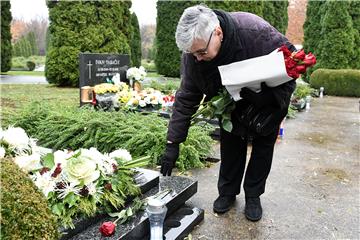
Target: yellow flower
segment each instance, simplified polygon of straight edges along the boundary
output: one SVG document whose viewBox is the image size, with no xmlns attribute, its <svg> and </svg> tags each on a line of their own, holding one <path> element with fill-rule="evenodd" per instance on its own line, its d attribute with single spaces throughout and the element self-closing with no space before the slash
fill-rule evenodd
<svg viewBox="0 0 360 240">
<path fill-rule="evenodd" d="M 118 92 L 118 87 L 112 84 L 107 83 L 103 83 L 101 84 L 95 85 L 94 90 L 96 94 L 103 94 L 108 92 L 110 93 L 114 93 Z"/>
</svg>

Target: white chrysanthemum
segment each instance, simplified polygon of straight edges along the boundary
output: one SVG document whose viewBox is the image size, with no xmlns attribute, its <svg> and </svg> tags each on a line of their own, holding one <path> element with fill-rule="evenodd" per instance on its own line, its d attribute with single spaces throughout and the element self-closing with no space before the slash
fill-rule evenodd
<svg viewBox="0 0 360 240">
<path fill-rule="evenodd" d="M 35 184 L 43 193 L 46 197 L 47 197 L 49 193 L 54 191 L 56 184 L 56 183 L 52 177 L 51 176 L 51 172 L 47 171 L 49 172 L 46 172 L 42 175 L 38 172 L 34 175 L 33 180 Z"/>
<path fill-rule="evenodd" d="M 63 165 L 65 164 L 66 160 L 70 158 L 74 153 L 75 152 L 70 152 L 67 150 L 59 150 L 53 153 L 54 157 L 54 160 L 55 166 L 59 163 Z"/>
<path fill-rule="evenodd" d="M 89 191 L 88 194 L 93 196 L 101 194 L 103 194 L 102 188 L 97 188 L 95 183 L 91 183 L 87 185 L 88 191 Z"/>
<path fill-rule="evenodd" d="M 63 182 L 63 184 L 64 188 L 60 189 L 56 189 L 56 193 L 57 191 L 59 194 L 59 198 L 64 199 L 69 193 L 73 193 L 77 195 L 79 195 L 79 191 L 82 189 L 79 187 L 75 185 L 78 185 L 72 182 L 68 183 L 69 182 Z"/>
<path fill-rule="evenodd" d="M 29 148 L 29 138 L 24 129 L 17 127 L 9 127 L 7 130 L 3 131 L 3 140 L 7 142 L 11 147 L 15 148 L 20 151 L 22 151 Z"/>
<path fill-rule="evenodd" d="M 100 166 L 101 166 L 103 161 L 105 158 L 105 156 L 95 148 L 93 147 L 89 149 L 81 149 L 80 148 L 81 154 L 79 155 L 84 156 L 92 160 L 97 164 Z"/>
<path fill-rule="evenodd" d="M 6 153 L 5 149 L 2 147 L 0 147 L 0 158 L 4 158 Z"/>
<path fill-rule="evenodd" d="M 108 154 L 104 160 L 103 165 L 101 170 L 104 174 L 108 175 L 112 175 L 114 173 L 114 169 L 113 165 L 118 165 L 115 159 L 111 158 Z"/>
<path fill-rule="evenodd" d="M 131 154 L 125 149 L 120 149 L 116 150 L 109 154 L 110 158 L 114 158 L 112 159 L 118 158 L 124 161 L 131 161 L 132 159 Z"/>
<path fill-rule="evenodd" d="M 31 154 L 33 155 L 24 155 L 16 156 L 14 160 L 15 163 L 22 169 L 27 172 L 43 168 L 42 167 L 42 165 L 40 163 L 40 154 L 36 153 Z"/>
</svg>

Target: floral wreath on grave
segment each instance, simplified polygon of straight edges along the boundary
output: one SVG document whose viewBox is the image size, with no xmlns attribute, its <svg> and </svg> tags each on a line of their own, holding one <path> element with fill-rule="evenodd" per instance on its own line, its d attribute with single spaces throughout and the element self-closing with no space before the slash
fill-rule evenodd
<svg viewBox="0 0 360 240">
<path fill-rule="evenodd" d="M 24 171 L 29 174 L 29 176 L 35 184 L 48 200 L 49 206 L 63 228 L 74 228 L 73 220 L 76 218 L 89 217 L 99 213 L 111 213 L 124 207 L 125 202 L 129 196 L 136 196 L 140 194 L 140 188 L 135 184 L 134 177 L 136 173 L 136 168 L 146 166 L 149 162 L 149 157 L 142 157 L 134 160 L 126 149 L 119 149 L 107 154 L 100 153 L 96 148 L 84 149 L 80 149 L 75 151 L 59 150 L 53 153 L 47 153 L 41 148 L 36 145 L 36 140 L 28 137 L 26 133 L 22 128 L 14 127 L 10 127 L 5 130 L 0 129 L 0 158 L 11 157 L 16 164 Z"/>
</svg>

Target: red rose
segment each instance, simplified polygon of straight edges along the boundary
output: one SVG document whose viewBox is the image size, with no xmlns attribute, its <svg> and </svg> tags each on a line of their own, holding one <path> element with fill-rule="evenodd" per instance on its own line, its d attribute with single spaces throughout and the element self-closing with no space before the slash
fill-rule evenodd
<svg viewBox="0 0 360 240">
<path fill-rule="evenodd" d="M 104 222 L 99 229 L 99 230 L 103 236 L 107 237 L 112 235 L 113 233 L 114 235 L 116 224 L 112 223 L 114 222 L 108 221 L 110 222 Z"/>
<path fill-rule="evenodd" d="M 304 65 L 297 65 L 296 67 L 296 71 L 299 73 L 305 73 L 306 71 L 306 66 Z"/>
<path fill-rule="evenodd" d="M 291 58 L 288 58 L 286 59 L 285 60 L 285 64 L 287 69 L 291 69 L 295 67 L 296 67 L 297 64 L 298 63 Z"/>
<path fill-rule="evenodd" d="M 285 46 L 287 45 L 284 45 L 280 47 L 278 51 L 282 51 L 284 55 L 285 58 L 287 58 L 291 56 L 291 51 Z"/>
<path fill-rule="evenodd" d="M 316 64 L 316 59 L 314 55 L 311 52 L 307 54 L 303 60 L 304 64 L 308 67 L 312 66 Z"/>
<path fill-rule="evenodd" d="M 287 69 L 287 72 L 288 76 L 293 78 L 296 79 L 298 78 L 300 74 L 297 72 L 296 68 L 292 68 L 294 69 Z"/>
<path fill-rule="evenodd" d="M 305 57 L 305 53 L 303 49 L 295 53 L 296 54 L 292 57 L 296 60 L 303 60 Z"/>
</svg>

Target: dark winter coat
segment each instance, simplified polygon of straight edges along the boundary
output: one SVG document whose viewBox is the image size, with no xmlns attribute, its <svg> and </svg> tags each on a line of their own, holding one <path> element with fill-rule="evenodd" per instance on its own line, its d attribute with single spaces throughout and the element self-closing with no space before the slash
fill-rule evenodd
<svg viewBox="0 0 360 240">
<path fill-rule="evenodd" d="M 215 10 L 220 22 L 224 38 L 218 55 L 212 60 L 208 62 L 203 61 L 197 62 L 195 57 L 191 54 L 183 54 L 181 65 L 181 84 L 179 89 L 176 93 L 173 113 L 169 123 L 167 139 L 172 142 L 179 143 L 186 140 L 187 135 L 190 124 L 191 116 L 196 112 L 204 94 L 206 95 L 206 100 L 210 100 L 214 96 L 218 95 L 219 90 L 222 88 L 220 75 L 217 66 L 265 55 L 270 53 L 285 43 L 292 52 L 297 49 L 290 43 L 284 35 L 279 32 L 267 22 L 254 14 L 242 12 L 229 13 Z M 270 89 L 276 102 L 277 106 L 287 112 L 288 107 L 291 95 L 294 90 L 296 85 L 294 80 Z M 239 111 L 249 103 L 245 100 L 240 100 L 237 104 L 237 108 L 233 111 Z M 237 119 L 231 119 L 235 127 Z"/>
</svg>

